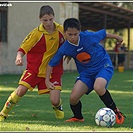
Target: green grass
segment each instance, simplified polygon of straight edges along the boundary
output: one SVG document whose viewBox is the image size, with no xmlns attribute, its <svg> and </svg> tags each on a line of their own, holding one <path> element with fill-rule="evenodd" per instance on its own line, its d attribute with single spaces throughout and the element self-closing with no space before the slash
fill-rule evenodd
<svg viewBox="0 0 133 133">
<path fill-rule="evenodd" d="M 77 132 L 86 131 L 90 132 L 101 131 L 122 131 L 120 132 L 127 131 L 133 131 L 133 71 L 131 70 L 126 70 L 122 73 L 115 71 L 114 75 L 108 87 L 108 89 L 110 92 L 119 109 L 126 115 L 126 118 L 124 124 L 120 125 L 116 124 L 111 128 L 101 127 L 97 126 L 94 120 L 94 117 L 99 108 L 105 107 L 104 105 L 96 94 L 95 92 L 90 93 L 90 95 L 84 95 L 81 100 L 82 101 L 83 109 L 82 108 L 84 119 L 85 117 L 85 122 L 81 123 L 65 123 L 64 120 L 67 119 L 72 116 L 72 113 L 69 107 L 69 96 L 73 86 L 77 73 L 75 72 L 65 72 L 63 76 L 63 89 L 61 95 L 63 102 L 63 108 L 65 113 L 65 117 L 63 120 L 59 120 L 55 118 L 53 110 L 51 104 L 49 100 L 49 96 L 48 94 L 42 95 L 38 95 L 36 87 L 32 92 L 28 91 L 26 95 L 20 100 L 14 108 L 10 111 L 9 116 L 5 122 L 1 122 L 0 125 L 1 131 L 44 131 L 42 132 L 49 131 L 68 131 Z M 17 88 L 17 84 L 20 77 L 20 75 L 0 75 L 0 108 L 1 110 L 8 96 L 11 92 Z"/>
</svg>

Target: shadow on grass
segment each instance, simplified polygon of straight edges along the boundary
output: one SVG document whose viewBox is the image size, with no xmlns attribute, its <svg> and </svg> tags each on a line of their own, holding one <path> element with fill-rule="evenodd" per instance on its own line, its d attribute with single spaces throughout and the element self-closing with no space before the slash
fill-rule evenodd
<svg viewBox="0 0 133 133">
<path fill-rule="evenodd" d="M 31 125 L 38 124 L 44 126 L 51 126 L 55 127 L 58 126 L 58 128 L 61 127 L 65 126 L 67 130 L 67 127 L 76 127 L 80 128 L 89 126 L 90 127 L 96 128 L 97 126 L 94 120 L 95 115 L 98 110 L 99 109 L 105 106 L 103 104 L 100 100 L 97 95 L 93 92 L 88 96 L 85 96 L 81 98 L 83 108 L 82 108 L 84 119 L 85 117 L 85 122 L 83 123 L 67 123 L 63 121 L 71 117 L 72 117 L 72 113 L 69 107 L 69 100 L 68 93 L 64 93 L 62 94 L 63 104 L 63 108 L 65 113 L 65 117 L 63 120 L 59 120 L 55 118 L 54 111 L 49 100 L 49 95 L 37 95 L 36 92 L 28 92 L 26 97 L 26 94 L 16 105 L 9 114 L 9 116 L 7 120 L 6 119 L 6 123 L 28 124 Z M 123 125 L 119 125 L 115 124 L 113 127 L 113 128 L 117 128 L 121 127 L 126 128 L 132 128 L 132 114 L 131 105 L 130 103 L 126 103 L 125 105 L 123 102 L 119 102 L 119 97 L 117 101 L 120 108 L 125 114 L 127 118 L 126 117 L 125 122 Z M 127 99 L 127 95 L 125 95 L 120 99 L 126 101 L 125 100 Z M 118 97 L 118 95 L 114 96 L 117 97 Z"/>
<path fill-rule="evenodd" d="M 100 108 L 105 107 L 95 92 L 90 93 L 90 95 L 86 95 L 81 98 L 83 108 L 82 108 L 84 119 L 85 117 L 85 122 L 81 123 L 65 123 L 64 120 L 69 118 L 72 117 L 72 113 L 69 106 L 69 98 L 74 82 L 76 78 L 77 74 L 76 72 L 72 73 L 66 72 L 68 73 L 64 73 L 63 78 L 63 90 L 61 94 L 61 95 L 63 102 L 63 107 L 65 114 L 65 118 L 62 120 L 57 120 L 54 115 L 54 112 L 51 105 L 48 94 L 44 95 L 38 95 L 37 89 L 33 90 L 32 92 L 28 91 L 26 95 L 21 99 L 11 111 L 8 118 L 5 123 L 5 129 L 7 128 L 10 123 L 22 125 L 26 126 L 26 124 L 30 126 L 30 130 L 35 130 L 34 125 L 41 126 L 40 128 L 45 131 L 45 126 L 48 126 L 47 132 L 48 130 L 50 131 L 54 130 L 53 127 L 57 130 L 61 130 L 57 128 L 66 128 L 66 131 L 74 130 L 77 131 L 78 129 L 83 130 L 85 131 L 90 130 L 94 131 L 95 129 L 100 130 L 100 129 L 96 124 L 94 120 L 94 117 L 96 113 Z M 133 120 L 133 115 L 132 117 L 133 107 L 132 103 L 133 99 L 132 95 L 133 97 L 132 80 L 131 71 L 127 71 L 123 73 L 121 73 L 115 72 L 113 77 L 110 83 L 108 88 L 112 95 L 112 96 L 118 107 L 126 116 L 127 117 L 125 120 L 124 124 L 120 125 L 115 124 L 113 128 L 111 128 L 111 130 L 116 129 L 120 130 L 120 128 L 131 129 L 133 125 L 132 126 Z M 3 107 L 4 103 L 11 92 L 16 89 L 18 80 L 19 80 L 20 75 L 6 75 L 4 76 L 5 77 L 0 76 L 0 109 Z M 105 130 L 107 130 L 106 127 Z M 129 81 L 131 82 L 126 82 Z M 24 130 L 26 129 L 21 129 Z"/>
</svg>

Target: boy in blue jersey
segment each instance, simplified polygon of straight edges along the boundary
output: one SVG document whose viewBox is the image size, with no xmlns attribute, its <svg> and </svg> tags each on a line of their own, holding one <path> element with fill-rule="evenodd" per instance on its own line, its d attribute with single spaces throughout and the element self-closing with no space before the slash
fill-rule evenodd
<svg viewBox="0 0 133 133">
<path fill-rule="evenodd" d="M 124 122 L 124 117 L 123 115 L 116 106 L 116 105 L 111 96 L 108 90 L 106 89 L 109 82 L 112 77 L 114 71 L 113 70 L 113 66 L 109 56 L 105 50 L 100 44 L 99 42 L 104 39 L 107 38 L 115 38 L 119 43 L 123 43 L 123 39 L 119 36 L 114 34 L 106 33 L 105 29 L 100 30 L 96 32 L 92 32 L 84 31 L 86 32 L 81 32 L 81 26 L 79 20 L 78 20 L 74 18 L 69 18 L 64 21 L 64 28 L 65 36 L 67 41 L 60 47 L 55 55 L 49 63 L 48 68 L 47 66 L 46 78 L 45 82 L 47 87 L 50 89 L 54 89 L 54 84 L 50 82 L 50 75 L 52 71 L 52 68 L 57 65 L 64 55 L 72 57 L 74 59 L 79 75 L 77 78 L 72 91 L 70 95 L 70 107 L 74 115 L 74 116 L 67 120 L 65 121 L 68 122 L 83 122 L 84 120 L 81 110 L 82 110 L 82 104 L 80 100 L 80 99 L 84 94 L 88 94 L 93 90 L 98 94 L 100 98 L 106 106 L 106 107 L 110 108 L 115 112 L 116 116 L 116 123 L 121 124 Z"/>
</svg>

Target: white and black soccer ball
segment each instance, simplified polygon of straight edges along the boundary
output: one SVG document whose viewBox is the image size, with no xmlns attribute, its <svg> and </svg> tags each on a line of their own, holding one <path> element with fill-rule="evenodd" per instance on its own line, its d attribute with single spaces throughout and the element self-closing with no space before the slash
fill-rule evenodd
<svg viewBox="0 0 133 133">
<path fill-rule="evenodd" d="M 109 108 L 102 108 L 98 110 L 95 116 L 95 121 L 98 126 L 109 127 L 111 127 L 115 124 L 116 120 L 116 116 L 113 110 Z"/>
</svg>

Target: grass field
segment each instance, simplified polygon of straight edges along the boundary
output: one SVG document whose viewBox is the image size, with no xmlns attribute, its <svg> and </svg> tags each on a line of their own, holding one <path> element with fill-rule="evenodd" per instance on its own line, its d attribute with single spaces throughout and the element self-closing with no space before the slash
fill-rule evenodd
<svg viewBox="0 0 133 133">
<path fill-rule="evenodd" d="M 110 92 L 119 109 L 126 115 L 126 118 L 124 124 L 120 125 L 116 124 L 111 128 L 101 127 L 97 126 L 94 120 L 95 115 L 98 110 L 103 107 L 105 107 L 98 97 L 95 92 L 93 92 L 89 95 L 84 95 L 81 100 L 82 102 L 83 109 L 82 109 L 85 122 L 81 123 L 65 123 L 64 120 L 67 119 L 72 116 L 72 113 L 69 107 L 69 96 L 75 80 L 77 73 L 75 72 L 65 72 L 63 76 L 63 90 L 61 94 L 61 95 L 63 102 L 63 108 L 65 113 L 65 117 L 63 120 L 59 120 L 55 118 L 54 113 L 49 100 L 49 96 L 48 94 L 44 95 L 38 95 L 36 87 L 32 92 L 28 91 L 26 95 L 21 99 L 11 111 L 8 118 L 5 122 L 0 122 L 0 127 L 1 131 L 43 131 L 41 132 L 53 131 L 62 132 L 60 131 L 69 132 L 67 131 L 76 132 L 96 132 L 100 131 L 104 132 L 108 131 L 115 132 L 119 131 L 122 132 L 132 132 L 133 130 L 133 70 L 126 70 L 122 73 L 121 73 L 116 70 L 112 79 L 109 84 L 108 89 Z M 20 75 L 0 75 L 0 108 L 1 110 L 8 96 L 12 91 L 16 89 L 18 81 L 20 77 Z"/>
</svg>

